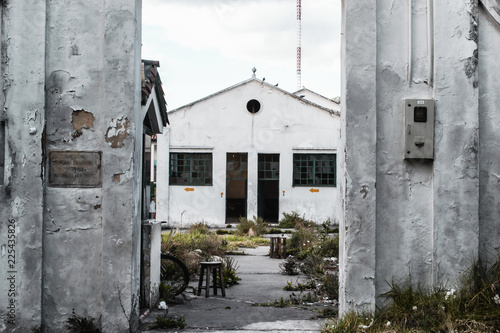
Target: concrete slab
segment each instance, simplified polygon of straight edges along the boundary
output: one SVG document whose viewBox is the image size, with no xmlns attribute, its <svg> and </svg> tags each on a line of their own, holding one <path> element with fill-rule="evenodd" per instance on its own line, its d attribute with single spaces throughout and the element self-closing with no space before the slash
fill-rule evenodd
<svg viewBox="0 0 500 333">
<path fill-rule="evenodd" d="M 291 293 L 282 289 L 288 281 L 305 280 L 306 276 L 287 276 L 281 274 L 279 264 L 285 260 L 279 259 L 270 259 L 268 255 L 269 246 L 243 250 L 249 255 L 233 256 L 239 264 L 238 274 L 242 279 L 239 284 L 226 289 L 226 297 L 212 295 L 208 298 L 195 296 L 193 292 L 197 285 L 196 281 L 191 282 L 191 287 L 186 294 L 186 301 L 181 304 L 169 306 L 168 316 L 184 316 L 188 327 L 183 330 L 150 330 L 157 316 L 163 314 L 158 310 L 152 311 L 142 322 L 142 332 L 174 332 L 178 331 L 187 332 L 248 332 L 320 332 L 324 320 L 317 318 L 314 311 L 317 307 L 304 306 L 279 308 L 266 306 L 254 306 L 255 303 L 272 302 L 281 298 L 288 299 Z"/>
</svg>

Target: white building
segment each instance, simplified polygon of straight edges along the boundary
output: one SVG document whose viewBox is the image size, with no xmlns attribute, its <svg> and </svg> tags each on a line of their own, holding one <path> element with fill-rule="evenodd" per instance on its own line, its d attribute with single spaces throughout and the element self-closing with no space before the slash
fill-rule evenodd
<svg viewBox="0 0 500 333">
<path fill-rule="evenodd" d="M 336 203 L 338 194 L 337 183 L 337 140 L 340 121 L 340 113 L 317 103 L 321 98 L 339 107 L 337 103 L 318 95 L 316 103 L 307 100 L 304 91 L 300 90 L 300 95 L 292 94 L 272 85 L 256 79 L 255 75 L 250 79 L 170 112 L 168 116 L 172 125 L 158 139 L 157 220 L 166 221 L 171 226 L 184 226 L 202 221 L 210 225 L 221 225 L 238 221 L 240 216 L 252 217 L 259 216 L 270 222 L 278 221 L 283 212 L 296 212 L 318 222 L 337 220 Z"/>
</svg>

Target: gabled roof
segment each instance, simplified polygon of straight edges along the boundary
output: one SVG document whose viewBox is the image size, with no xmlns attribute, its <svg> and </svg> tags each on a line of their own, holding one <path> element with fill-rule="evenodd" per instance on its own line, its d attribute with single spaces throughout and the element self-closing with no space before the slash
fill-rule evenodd
<svg viewBox="0 0 500 333">
<path fill-rule="evenodd" d="M 305 92 L 313 94 L 319 97 L 337 104 L 341 104 L 340 103 L 338 100 L 326 97 L 320 94 L 305 87 L 301 87 L 303 88 L 293 93 L 296 95 L 301 95 L 301 92 Z"/>
<path fill-rule="evenodd" d="M 203 101 L 205 101 L 214 97 L 222 94 L 239 87 L 243 86 L 252 82 L 256 82 L 260 84 L 265 85 L 270 88 L 282 93 L 290 97 L 300 101 L 306 104 L 314 106 L 318 108 L 336 115 L 340 116 L 340 113 L 338 112 L 317 104 L 310 101 L 280 88 L 274 85 L 268 83 L 263 80 L 258 79 L 254 77 L 246 80 L 212 94 L 180 107 L 170 111 L 167 113 L 173 113 L 192 106 Z"/>
<path fill-rule="evenodd" d="M 158 67 L 160 67 L 159 61 L 146 60 L 142 60 L 142 73 L 141 96 L 141 105 L 145 107 L 153 91 L 158 102 L 159 112 L 161 119 L 150 119 L 155 116 L 151 112 L 147 112 L 144 119 L 144 126 L 148 134 L 155 134 L 155 132 L 152 128 L 152 123 L 162 124 L 164 128 L 169 123 L 167 113 L 167 108 L 163 89 Z"/>
</svg>

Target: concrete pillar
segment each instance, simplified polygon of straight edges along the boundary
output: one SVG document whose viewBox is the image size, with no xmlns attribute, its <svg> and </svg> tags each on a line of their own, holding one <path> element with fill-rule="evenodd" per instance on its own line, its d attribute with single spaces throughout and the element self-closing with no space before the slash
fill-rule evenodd
<svg viewBox="0 0 500 333">
<path fill-rule="evenodd" d="M 344 154 L 340 151 L 338 155 L 341 165 L 344 165 L 345 174 L 340 176 L 340 193 L 345 193 L 343 217 L 340 222 L 340 260 L 339 270 L 340 286 L 339 297 L 341 313 L 351 309 L 356 310 L 375 310 L 375 243 L 375 223 L 377 194 L 376 189 L 376 155 L 377 133 L 376 84 L 377 36 L 376 3 L 369 0 L 364 1 L 343 1 L 342 98 L 342 111 L 341 147 L 345 147 Z M 358 48 L 362 45 L 362 51 Z"/>
<path fill-rule="evenodd" d="M 2 76 L 4 80 L 0 121 L 5 131 L 5 168 L 0 187 L 0 287 L 1 299 L 7 301 L 0 304 L 0 332 L 27 332 L 40 327 L 46 332 L 62 331 L 73 309 L 78 316 L 93 317 L 99 326 L 111 332 L 128 332 L 138 326 L 140 261 L 140 208 L 142 149 L 142 118 L 140 110 L 141 56 L 141 0 L 110 0 L 105 2 L 77 0 L 69 2 L 60 0 L 42 1 L 27 0 L 22 2 L 7 2 L 2 9 Z M 9 255 L 15 255 L 15 260 L 10 263 Z"/>
<path fill-rule="evenodd" d="M 340 297 L 340 311 L 372 309 L 386 301 L 379 296 L 389 289 L 387 281 L 411 279 L 412 283 L 428 286 L 450 286 L 479 254 L 480 237 L 498 248 L 498 242 L 486 234 L 494 234 L 495 212 L 492 193 L 496 193 L 494 172 L 487 164 L 494 165 L 498 154 L 485 155 L 481 184 L 479 170 L 479 137 L 485 142 L 484 152 L 490 152 L 488 145 L 499 140 L 488 122 L 481 122 L 489 132 L 487 136 L 480 135 L 480 100 L 485 107 L 483 111 L 496 123 L 492 106 L 497 97 L 491 78 L 482 85 L 478 72 L 478 1 L 463 1 L 450 6 L 440 1 L 416 0 L 397 2 L 391 0 L 343 2 L 343 44 L 342 139 L 346 155 L 339 154 L 340 169 L 345 168 L 341 186 L 343 213 L 341 224 Z M 405 99 L 433 99 L 435 103 L 434 142 L 434 158 L 429 160 L 405 159 Z M 495 49 L 484 51 L 484 59 L 493 66 Z M 496 45 L 493 29 L 487 26 L 489 44 Z M 490 193 L 480 195 L 480 185 Z M 479 94 L 478 87 L 483 87 L 485 94 Z M 489 219 L 479 223 L 482 216 Z"/>
<path fill-rule="evenodd" d="M 5 142 L 3 161 L 5 167 L 0 188 L 0 332 L 29 332 L 32 328 L 39 327 L 41 320 L 42 286 L 42 263 L 43 183 L 43 142 L 45 115 L 45 100 L 44 96 L 45 72 L 45 22 L 46 10 L 44 2 L 28 0 L 19 2 L 8 2 L 2 6 L 1 56 L 2 58 L 1 71 L 2 80 L 0 120 L 4 125 Z"/>
<path fill-rule="evenodd" d="M 480 166 L 479 199 L 480 232 L 479 236 L 480 257 L 490 263 L 497 259 L 500 248 L 500 229 L 497 224 L 500 219 L 500 211 L 498 203 L 498 195 L 500 188 L 498 165 L 500 165 L 500 155 L 498 151 L 498 142 L 500 142 L 500 114 L 497 109 L 500 104 L 500 80 L 498 80 L 498 70 L 494 70 L 498 65 L 497 59 L 500 52 L 500 17 L 496 15 L 497 21 L 493 16 L 496 12 L 489 13 L 480 5 L 479 26 L 478 74 L 479 78 L 479 113 L 480 117 L 479 124 L 480 131 L 479 140 L 479 162 Z"/>
<path fill-rule="evenodd" d="M 434 20 L 435 56 L 434 97 L 436 102 L 435 137 L 435 155 L 433 167 L 433 219 L 434 227 L 433 246 L 434 250 L 433 269 L 434 284 L 444 285 L 452 281 L 478 257 L 479 241 L 479 178 L 478 155 L 479 146 L 478 63 L 478 0 L 464 2 L 455 6 L 453 11 L 441 1 L 434 1 L 434 14 L 438 19 Z"/>
</svg>

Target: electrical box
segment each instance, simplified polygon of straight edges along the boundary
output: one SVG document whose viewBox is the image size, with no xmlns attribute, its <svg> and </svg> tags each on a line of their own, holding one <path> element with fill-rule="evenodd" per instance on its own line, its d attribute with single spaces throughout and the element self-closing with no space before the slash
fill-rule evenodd
<svg viewBox="0 0 500 333">
<path fill-rule="evenodd" d="M 434 100 L 424 99 L 405 99 L 405 159 L 433 159 L 434 145 Z"/>
</svg>

